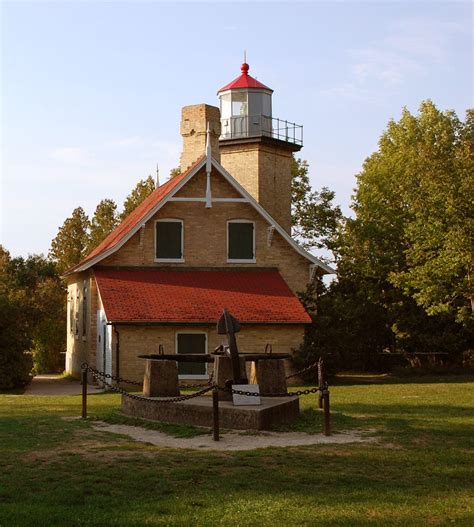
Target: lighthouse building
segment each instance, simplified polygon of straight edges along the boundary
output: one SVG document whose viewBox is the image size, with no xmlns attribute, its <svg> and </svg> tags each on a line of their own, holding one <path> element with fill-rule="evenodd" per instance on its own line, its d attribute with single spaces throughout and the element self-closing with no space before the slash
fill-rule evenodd
<svg viewBox="0 0 474 527">
<path fill-rule="evenodd" d="M 184 145 L 180 160 L 181 173 L 161 185 L 79 264 L 68 271 L 68 314 L 66 370 L 77 376 L 84 361 L 112 375 L 133 379 L 143 379 L 144 362 L 138 355 L 156 353 L 161 346 L 168 353 L 210 353 L 223 342 L 214 327 L 225 307 L 243 324 L 238 337 L 240 352 L 262 352 L 269 343 L 275 353 L 292 353 L 302 342 L 305 326 L 312 321 L 297 296 L 316 276 L 333 272 L 331 268 L 300 247 L 291 237 L 291 156 L 302 148 L 302 126 L 272 116 L 272 90 L 251 76 L 248 64 L 243 63 L 240 76 L 218 91 L 219 107 L 202 104 L 182 108 L 180 130 Z M 185 379 L 206 379 L 209 373 L 207 364 L 180 363 L 180 378 Z"/>
</svg>

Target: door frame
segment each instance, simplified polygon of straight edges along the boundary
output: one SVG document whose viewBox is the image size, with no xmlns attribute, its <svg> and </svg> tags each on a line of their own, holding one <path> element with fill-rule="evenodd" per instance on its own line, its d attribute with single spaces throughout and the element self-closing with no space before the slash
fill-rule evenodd
<svg viewBox="0 0 474 527">
<path fill-rule="evenodd" d="M 96 361 L 96 367 L 99 371 L 104 372 L 109 375 L 112 375 L 112 327 L 107 322 L 107 318 L 103 309 L 97 309 L 97 337 L 96 342 L 97 346 Z"/>
</svg>

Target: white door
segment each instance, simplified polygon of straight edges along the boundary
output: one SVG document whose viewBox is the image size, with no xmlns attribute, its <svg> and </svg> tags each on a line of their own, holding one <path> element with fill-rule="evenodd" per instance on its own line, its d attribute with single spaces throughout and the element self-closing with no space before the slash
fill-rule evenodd
<svg viewBox="0 0 474 527">
<path fill-rule="evenodd" d="M 111 326 L 107 325 L 107 320 L 104 311 L 98 309 L 97 314 L 97 364 L 96 366 L 98 371 L 111 375 L 112 373 L 112 330 Z M 110 378 L 106 381 L 110 384 Z"/>
</svg>

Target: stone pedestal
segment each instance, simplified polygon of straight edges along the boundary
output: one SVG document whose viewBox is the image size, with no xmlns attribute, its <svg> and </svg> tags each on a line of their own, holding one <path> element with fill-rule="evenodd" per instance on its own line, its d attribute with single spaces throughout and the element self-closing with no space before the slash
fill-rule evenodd
<svg viewBox="0 0 474 527">
<path fill-rule="evenodd" d="M 293 423 L 299 418 L 299 397 L 267 398 L 263 397 L 259 406 L 234 406 L 231 401 L 219 401 L 219 422 L 221 428 L 252 430 L 272 430 L 275 426 Z M 213 412 L 212 397 L 202 396 L 181 402 L 165 404 L 154 404 L 146 401 L 136 400 L 122 395 L 122 412 L 127 415 L 164 422 L 200 426 L 213 427 Z"/>
<path fill-rule="evenodd" d="M 287 392 L 287 387 L 285 366 L 283 360 L 271 359 L 252 362 L 250 380 L 250 384 L 258 384 L 259 386 L 260 393 L 267 395 L 282 393 Z"/>
<path fill-rule="evenodd" d="M 222 388 L 226 388 L 226 380 L 233 380 L 232 362 L 231 358 L 226 356 L 216 356 L 214 363 L 214 380 L 217 385 Z M 221 400 L 232 400 L 232 394 L 221 390 L 218 391 L 220 401 Z M 239 357 L 240 364 L 240 368 L 243 375 L 246 375 L 246 371 L 245 360 L 243 357 Z"/>
<path fill-rule="evenodd" d="M 146 360 L 143 388 L 143 395 L 147 397 L 170 397 L 180 395 L 178 380 L 178 367 L 176 361 L 168 360 L 158 361 L 150 360 Z"/>
</svg>

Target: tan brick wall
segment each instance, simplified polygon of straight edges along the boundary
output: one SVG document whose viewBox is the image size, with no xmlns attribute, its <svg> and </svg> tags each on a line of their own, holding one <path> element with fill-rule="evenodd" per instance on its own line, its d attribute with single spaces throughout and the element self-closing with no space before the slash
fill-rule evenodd
<svg viewBox="0 0 474 527">
<path fill-rule="evenodd" d="M 182 326 L 132 327 L 118 326 L 120 345 L 120 376 L 132 380 L 143 380 L 145 361 L 138 358 L 138 355 L 158 353 L 159 343 L 164 346 L 165 353 L 176 353 L 176 333 L 181 332 L 207 332 L 208 353 L 211 353 L 219 345 L 227 342 L 226 337 L 222 335 L 218 335 L 214 326 L 195 326 L 188 328 Z M 273 325 L 269 326 L 244 326 L 237 336 L 237 341 L 240 352 L 255 353 L 263 353 L 267 342 L 272 344 L 273 352 L 280 353 L 288 353 L 297 348 L 303 339 L 304 325 L 296 326 Z M 116 350 L 116 335 L 113 339 L 113 356 L 115 362 Z M 209 372 L 212 371 L 212 365 L 209 365 Z"/>
<path fill-rule="evenodd" d="M 144 227 L 141 245 L 139 233 L 132 237 L 120 250 L 101 262 L 101 265 L 132 266 L 208 267 L 276 267 L 294 292 L 304 292 L 309 278 L 309 261 L 294 250 L 294 248 L 275 231 L 273 235 L 271 246 L 268 246 L 268 224 L 249 203 L 213 203 L 212 208 L 206 209 L 203 202 L 168 202 Z M 184 254 L 185 262 L 181 264 L 155 263 L 154 258 L 155 250 L 154 221 L 160 218 L 175 218 L 184 220 Z M 232 219 L 247 219 L 255 222 L 256 248 L 256 264 L 227 264 L 227 221 Z M 217 188 L 222 177 L 212 176 L 211 188 Z"/>
<path fill-rule="evenodd" d="M 68 278 L 68 299 L 72 295 L 74 302 L 74 314 L 78 314 L 77 319 L 74 315 L 74 321 L 72 332 L 70 324 L 69 303 L 68 301 L 67 324 L 67 356 L 66 361 L 68 373 L 77 377 L 80 376 L 82 363 L 87 362 L 95 367 L 96 363 L 97 321 L 98 298 L 97 287 L 91 271 L 75 274 Z M 86 300 L 87 304 L 87 312 L 85 334 L 83 332 L 83 313 L 84 291 L 84 282 L 87 288 Z M 76 334 L 76 325 L 78 331 Z"/>
<path fill-rule="evenodd" d="M 284 148 L 262 143 L 250 143 L 235 145 L 226 145 L 221 143 L 220 148 L 222 165 L 265 209 L 287 232 L 291 234 L 291 167 L 292 157 L 291 152 Z"/>
<path fill-rule="evenodd" d="M 211 174 L 211 192 L 213 198 L 242 198 L 241 194 L 213 168 Z M 175 197 L 199 197 L 204 198 L 206 191 L 206 181 L 207 177 L 204 168 L 199 173 L 194 176 L 190 181 L 175 194 Z"/>
<path fill-rule="evenodd" d="M 216 160 L 220 160 L 219 150 L 220 122 L 220 113 L 219 108 L 204 104 L 188 106 L 182 108 L 182 113 L 180 130 L 183 140 L 183 150 L 180 161 L 181 172 L 183 172 L 205 153 L 207 124 L 209 121 L 211 142 L 212 154 Z"/>
</svg>

